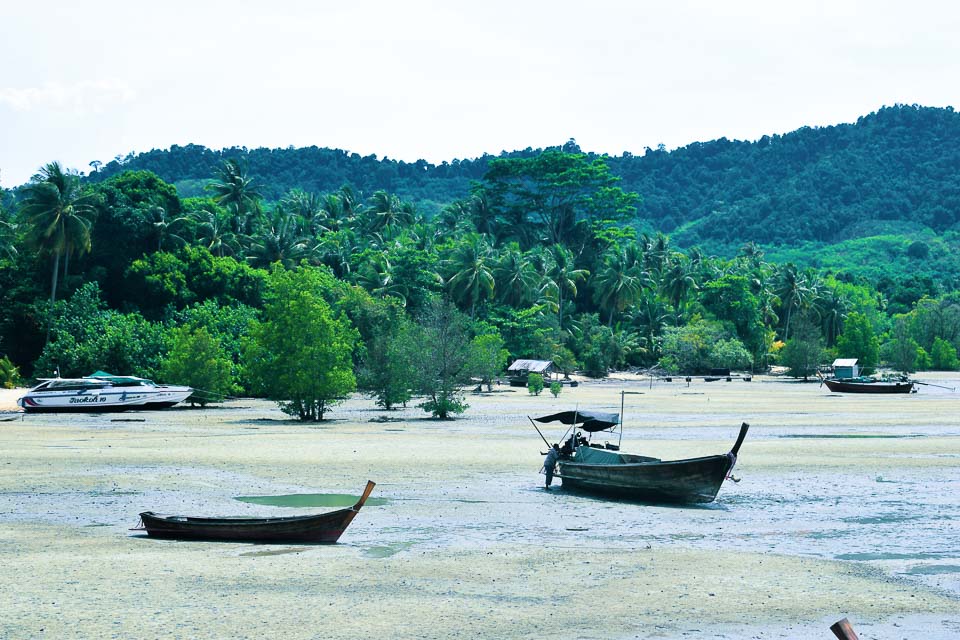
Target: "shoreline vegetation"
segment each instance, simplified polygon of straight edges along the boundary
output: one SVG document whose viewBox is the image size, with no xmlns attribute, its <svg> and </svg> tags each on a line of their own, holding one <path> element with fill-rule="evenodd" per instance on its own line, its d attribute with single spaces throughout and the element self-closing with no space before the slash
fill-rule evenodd
<svg viewBox="0 0 960 640">
<path fill-rule="evenodd" d="M 0 428 L 4 462 L 0 467 L 0 579 L 19 588 L 8 592 L 0 632 L 4 637 L 75 636 L 312 637 L 322 628 L 326 637 L 526 637 L 562 633 L 602 637 L 826 638 L 830 623 L 847 616 L 863 637 L 954 637 L 960 625 L 960 538 L 945 515 L 955 503 L 960 436 L 955 394 L 936 388 L 897 398 L 831 394 L 815 386 L 760 376 L 751 381 L 671 383 L 626 377 L 567 389 L 558 399 L 502 387 L 496 393 L 468 394 L 471 410 L 451 421 L 430 420 L 414 407 L 386 412 L 356 394 L 337 407 L 324 422 L 311 425 L 288 417 L 266 400 L 235 399 L 213 410 L 182 409 L 95 415 L 24 414 Z M 624 450 L 667 458 L 710 454 L 729 445 L 742 419 L 753 425 L 734 472 L 741 482 L 725 482 L 716 503 L 705 507 L 662 507 L 603 500 L 542 487 L 540 441 L 524 417 L 568 406 L 618 412 L 622 388 L 640 393 L 626 397 Z M 369 477 L 377 482 L 378 505 L 368 505 L 334 547 L 155 541 L 130 531 L 140 511 L 209 515 L 293 515 L 312 511 L 238 501 L 241 496 L 283 496 L 353 492 Z M 922 374 L 923 379 L 957 387 L 956 374 Z M 5 390 L 0 400 L 7 403 L 17 390 Z"/>
</svg>

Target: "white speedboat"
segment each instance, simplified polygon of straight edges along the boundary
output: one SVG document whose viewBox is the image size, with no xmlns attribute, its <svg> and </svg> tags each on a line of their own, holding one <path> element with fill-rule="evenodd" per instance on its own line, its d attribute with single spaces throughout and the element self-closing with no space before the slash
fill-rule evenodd
<svg viewBox="0 0 960 640">
<path fill-rule="evenodd" d="M 90 376 L 82 378 L 59 378 L 45 379 L 17 401 L 26 412 L 107 412 L 137 409 L 157 409 L 171 407 L 188 398 L 194 392 L 191 387 L 158 385 L 149 380 L 132 376 L 113 376 L 100 371 Z"/>
<path fill-rule="evenodd" d="M 189 386 L 167 385 L 157 384 L 151 380 L 134 376 L 116 376 L 102 371 L 98 371 L 84 379 L 88 380 L 105 381 L 110 383 L 114 389 L 126 390 L 130 393 L 145 394 L 147 398 L 143 405 L 135 408 L 152 409 L 169 408 L 189 398 L 195 390 Z"/>
</svg>

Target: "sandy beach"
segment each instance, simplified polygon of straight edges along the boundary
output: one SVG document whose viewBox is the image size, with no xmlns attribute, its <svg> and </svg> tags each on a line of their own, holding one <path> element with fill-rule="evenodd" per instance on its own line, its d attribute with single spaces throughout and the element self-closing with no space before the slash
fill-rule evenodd
<svg viewBox="0 0 960 640">
<path fill-rule="evenodd" d="M 336 407 L 324 424 L 292 422 L 269 401 L 240 400 L 215 408 L 90 415 L 28 415 L 13 412 L 21 390 L 0 391 L 0 582 L 7 588 L 0 609 L 1 638 L 533 638 L 829 638 L 829 624 L 847 616 L 863 638 L 955 638 L 960 630 L 960 393 L 925 385 L 911 396 L 838 395 L 810 384 L 756 377 L 752 382 L 654 382 L 630 375 L 565 389 L 559 399 L 503 386 L 488 394 L 468 394 L 468 413 L 447 423 L 431 420 L 418 408 L 384 413 L 360 395 Z M 725 482 L 715 503 L 702 507 L 649 506 L 543 489 L 539 473 L 544 445 L 525 417 L 571 408 L 619 411 L 621 389 L 638 393 L 626 396 L 624 451 L 670 459 L 722 453 L 730 448 L 742 420 L 752 424 L 734 473 L 740 482 Z M 304 504 L 331 494 L 358 494 L 367 478 L 378 482 L 373 497 L 336 546 L 261 545 L 153 540 L 134 530 L 140 511 L 202 515 L 293 515 L 323 508 L 271 506 L 237 497 L 299 496 Z M 920 374 L 919 380 L 960 388 L 960 380 L 945 374 Z"/>
</svg>

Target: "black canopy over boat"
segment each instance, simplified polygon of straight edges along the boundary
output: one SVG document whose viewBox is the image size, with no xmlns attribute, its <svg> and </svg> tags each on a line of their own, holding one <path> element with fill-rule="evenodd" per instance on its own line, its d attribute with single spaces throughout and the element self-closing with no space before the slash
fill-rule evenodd
<svg viewBox="0 0 960 640">
<path fill-rule="evenodd" d="M 139 514 L 144 528 L 149 536 L 163 538 L 270 543 L 335 543 L 362 507 L 375 486 L 375 482 L 369 481 L 356 504 L 349 508 L 313 515 L 267 518 L 232 517 L 217 518 L 182 516 L 164 516 L 147 511 Z"/>
<path fill-rule="evenodd" d="M 744 422 L 735 443 L 728 453 L 696 458 L 665 461 L 655 458 L 619 452 L 619 445 L 590 445 L 575 432 L 577 428 L 592 433 L 603 430 L 610 430 L 619 425 L 619 414 L 587 411 L 567 411 L 531 420 L 542 423 L 558 421 L 575 427 L 569 444 L 562 450 L 558 465 L 563 487 L 572 489 L 622 497 L 644 502 L 661 503 L 709 503 L 715 499 L 720 487 L 734 467 L 739 450 L 750 426 Z"/>
</svg>

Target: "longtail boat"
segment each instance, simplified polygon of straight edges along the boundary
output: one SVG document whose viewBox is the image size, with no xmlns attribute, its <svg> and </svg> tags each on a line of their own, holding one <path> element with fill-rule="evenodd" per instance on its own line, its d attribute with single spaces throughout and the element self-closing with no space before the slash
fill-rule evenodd
<svg viewBox="0 0 960 640">
<path fill-rule="evenodd" d="M 144 527 L 133 530 L 145 530 L 149 536 L 161 538 L 269 543 L 314 543 L 331 544 L 337 541 L 365 503 L 375 486 L 374 482 L 368 481 L 365 489 L 356 504 L 351 507 L 321 514 L 312 515 L 266 518 L 234 517 L 217 518 L 184 516 L 164 516 L 149 511 L 139 514 Z"/>
<path fill-rule="evenodd" d="M 857 378 L 824 378 L 823 382 L 831 392 L 853 393 L 888 394 L 908 394 L 913 390 L 914 382 L 909 380 L 899 381 L 887 381 L 869 377 L 859 377 Z"/>
<path fill-rule="evenodd" d="M 738 438 L 728 453 L 703 457 L 665 461 L 661 459 L 619 452 L 619 445 L 603 445 L 591 444 L 575 430 L 579 429 L 591 433 L 612 429 L 620 425 L 619 414 L 587 411 L 567 411 L 531 420 L 543 423 L 558 421 L 573 426 L 574 434 L 561 451 L 558 474 L 564 488 L 631 499 L 642 502 L 683 504 L 712 502 L 736 463 L 737 456 L 749 428 L 746 422 L 742 423 Z"/>
</svg>

